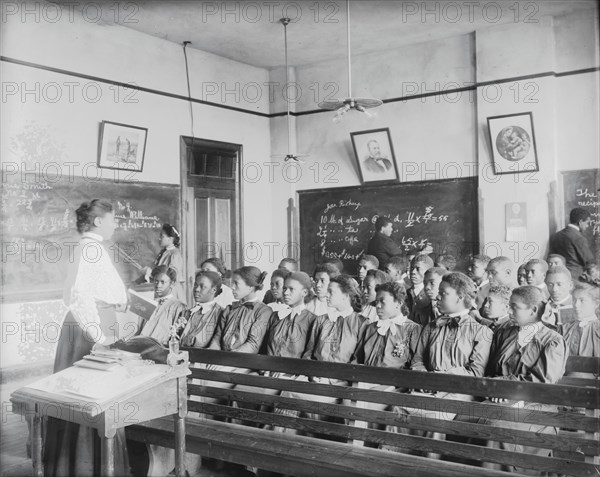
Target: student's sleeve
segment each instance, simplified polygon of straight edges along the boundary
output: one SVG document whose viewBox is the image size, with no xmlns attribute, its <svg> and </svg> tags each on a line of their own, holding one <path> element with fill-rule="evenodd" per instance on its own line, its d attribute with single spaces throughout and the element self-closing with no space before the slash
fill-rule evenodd
<svg viewBox="0 0 600 477">
<path fill-rule="evenodd" d="M 183 271 L 183 259 L 181 253 L 175 253 L 170 255 L 169 263 L 166 265 L 170 268 L 175 269 L 177 276 L 177 282 L 185 282 L 185 277 Z"/>
<path fill-rule="evenodd" d="M 320 327 L 321 318 L 317 317 L 312 324 L 308 332 L 309 337 L 307 342 L 306 347 L 302 355 L 302 359 L 312 359 L 314 350 L 317 342 L 318 342 L 318 338 Z"/>
<path fill-rule="evenodd" d="M 406 367 L 409 368 L 413 361 L 419 343 L 419 339 L 422 332 L 422 326 L 417 324 L 417 325 L 412 327 L 409 333 L 408 340 L 409 355 L 409 359 L 407 360 Z"/>
<path fill-rule="evenodd" d="M 220 315 L 217 321 L 216 329 L 212 339 L 207 349 L 221 350 L 221 340 L 223 332 L 223 328 L 230 310 L 230 306 L 229 306 L 223 310 Z"/>
<path fill-rule="evenodd" d="M 467 363 L 464 366 L 451 368 L 445 372 L 450 374 L 479 377 L 483 377 L 489 360 L 490 352 L 493 336 L 492 331 L 487 327 L 483 325 L 477 324 L 478 329 L 475 333 L 473 340 L 473 347 Z M 471 340 L 472 333 L 463 333 L 460 339 L 464 339 Z"/>
<path fill-rule="evenodd" d="M 415 351 L 413 357 L 410 368 L 410 370 L 427 372 L 427 369 L 425 365 L 425 359 L 427 351 L 429 345 L 429 341 L 431 330 L 431 325 L 427 324 L 422 330 L 416 343 Z"/>
<path fill-rule="evenodd" d="M 565 368 L 568 355 L 568 350 L 565 342 L 562 336 L 556 336 L 544 347 L 537 362 L 531 367 L 528 373 L 516 376 L 516 378 L 521 381 L 536 382 L 554 384 L 562 378 L 565 372 Z"/>
<path fill-rule="evenodd" d="M 254 309 L 254 311 L 257 315 L 251 326 L 246 340 L 242 345 L 235 349 L 236 352 L 249 353 L 258 353 L 265 336 L 268 326 L 269 319 L 273 310 L 267 306 L 261 306 L 258 310 Z"/>
<path fill-rule="evenodd" d="M 505 336 L 502 329 L 493 332 L 492 343 L 490 349 L 490 353 L 484 376 L 489 377 L 495 377 L 499 375 L 498 365 L 499 353 L 501 344 L 504 342 Z"/>
<path fill-rule="evenodd" d="M 364 364 L 365 361 L 364 348 L 367 326 L 362 326 L 359 332 L 359 338 L 351 360 L 351 364 Z"/>
</svg>

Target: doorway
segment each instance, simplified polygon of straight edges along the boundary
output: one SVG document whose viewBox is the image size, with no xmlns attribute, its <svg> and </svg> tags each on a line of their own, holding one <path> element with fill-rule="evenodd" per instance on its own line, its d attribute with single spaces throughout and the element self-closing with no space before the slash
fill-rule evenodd
<svg viewBox="0 0 600 477">
<path fill-rule="evenodd" d="M 186 296 L 191 304 L 194 275 L 200 268 L 201 263 L 208 258 L 217 257 L 221 259 L 229 271 L 241 267 L 241 236 L 240 169 L 242 150 L 242 145 L 182 136 L 181 141 L 182 226 L 185 239 L 183 254 L 187 271 Z"/>
</svg>

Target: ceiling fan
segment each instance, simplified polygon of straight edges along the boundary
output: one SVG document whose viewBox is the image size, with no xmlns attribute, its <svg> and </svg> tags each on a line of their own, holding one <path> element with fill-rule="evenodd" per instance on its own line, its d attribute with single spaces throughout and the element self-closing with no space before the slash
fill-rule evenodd
<svg viewBox="0 0 600 477">
<path fill-rule="evenodd" d="M 335 99 L 322 101 L 317 105 L 322 109 L 336 111 L 334 118 L 334 122 L 339 122 L 345 113 L 353 109 L 365 114 L 370 118 L 374 116 L 368 109 L 380 106 L 384 103 L 381 100 L 373 98 L 360 98 L 352 96 L 352 82 L 351 59 L 350 17 L 350 1 L 346 0 L 347 12 L 347 46 L 348 68 L 348 97 L 344 99 Z"/>
<path fill-rule="evenodd" d="M 287 127 L 288 131 L 287 144 L 288 153 L 285 155 L 272 155 L 271 158 L 283 158 L 285 162 L 292 161 L 303 163 L 302 157 L 307 157 L 307 154 L 293 154 L 291 151 L 292 125 L 290 120 L 291 118 L 289 97 L 287 93 L 287 89 L 289 84 L 288 53 L 287 38 L 287 27 L 290 22 L 290 18 L 283 18 L 279 20 L 284 26 L 285 62 L 286 81 L 285 88 L 286 93 L 285 97 L 287 108 Z"/>
</svg>

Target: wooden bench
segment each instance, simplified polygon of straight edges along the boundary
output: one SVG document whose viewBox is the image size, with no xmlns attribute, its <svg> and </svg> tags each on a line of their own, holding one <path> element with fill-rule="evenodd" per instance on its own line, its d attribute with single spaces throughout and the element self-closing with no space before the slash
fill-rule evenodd
<svg viewBox="0 0 600 477">
<path fill-rule="evenodd" d="M 190 376 L 188 410 L 220 417 L 223 421 L 188 417 L 186 422 L 187 452 L 295 476 L 359 476 L 423 475 L 500 476 L 508 473 L 450 461 L 459 459 L 508 465 L 575 476 L 597 476 L 599 472 L 600 399 L 597 379 L 565 377 L 561 383 L 553 385 L 415 372 L 372 367 L 206 350 L 186 349 L 190 354 L 190 362 L 231 366 L 341 379 L 352 382 L 365 382 L 412 388 L 506 398 L 556 406 L 556 412 L 539 411 L 486 402 L 471 402 L 427 396 L 300 381 L 195 368 Z M 476 423 L 417 416 L 404 417 L 393 412 L 363 409 L 348 403 L 361 401 L 440 412 L 498 419 L 504 422 L 524 422 L 562 429 L 559 433 L 545 434 Z M 484 446 L 356 426 L 357 421 L 442 433 L 451 436 L 520 444 L 553 450 L 553 456 L 526 455 Z M 172 423 L 160 419 L 127 428 L 129 439 L 160 446 L 173 447 Z M 347 404 L 326 404 L 291 398 L 197 384 L 199 379 L 334 397 Z M 331 422 L 197 401 L 199 396 L 293 410 L 327 416 Z M 598 374 L 600 362 L 597 358 L 570 358 L 568 370 Z M 294 435 L 226 422 L 234 420 L 293 429 L 307 435 Z M 441 454 L 444 461 L 381 449 L 379 445 L 396 446 L 426 453 Z M 353 445 L 352 440 L 370 443 L 373 447 Z"/>
</svg>

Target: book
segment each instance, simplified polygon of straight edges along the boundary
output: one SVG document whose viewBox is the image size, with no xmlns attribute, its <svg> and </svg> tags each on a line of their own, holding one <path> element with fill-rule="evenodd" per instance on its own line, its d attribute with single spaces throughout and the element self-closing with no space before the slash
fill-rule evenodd
<svg viewBox="0 0 600 477">
<path fill-rule="evenodd" d="M 83 359 L 74 363 L 74 366 L 78 367 L 96 369 L 96 370 L 109 371 L 116 368 L 122 366 L 118 362 L 108 363 L 104 363 Z"/>
<path fill-rule="evenodd" d="M 132 289 L 128 289 L 130 310 L 134 313 L 146 320 L 150 318 L 157 306 L 157 302 L 153 300 L 148 298 L 140 293 Z"/>
</svg>

